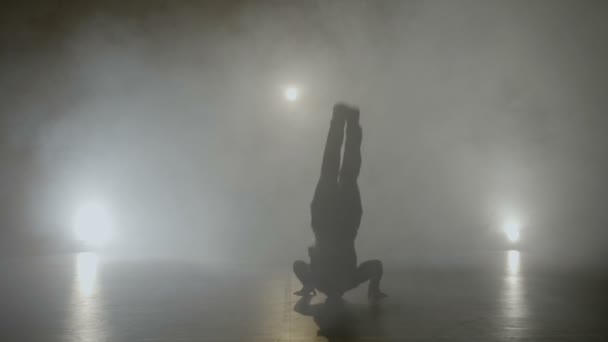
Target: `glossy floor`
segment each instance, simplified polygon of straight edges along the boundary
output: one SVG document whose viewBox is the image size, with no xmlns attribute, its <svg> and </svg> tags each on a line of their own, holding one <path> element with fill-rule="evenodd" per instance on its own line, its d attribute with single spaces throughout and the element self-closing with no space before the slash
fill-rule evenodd
<svg viewBox="0 0 608 342">
<path fill-rule="evenodd" d="M 608 286 L 607 275 L 595 268 L 560 267 L 548 268 L 527 261 L 525 253 L 510 251 L 502 253 L 491 253 L 471 263 L 448 263 L 387 264 L 383 287 L 390 296 L 381 305 L 371 306 L 365 301 L 365 287 L 347 294 L 345 306 L 323 316 L 322 296 L 314 297 L 306 316 L 293 310 L 298 298 L 291 294 L 300 287 L 287 265 L 280 267 L 215 266 L 192 262 L 151 262 L 111 260 L 95 254 L 83 253 L 68 257 L 15 259 L 2 261 L 0 339 L 6 341 L 313 341 L 335 340 L 390 341 L 608 341 Z M 317 335 L 321 324 L 338 327 L 326 336 Z"/>
</svg>

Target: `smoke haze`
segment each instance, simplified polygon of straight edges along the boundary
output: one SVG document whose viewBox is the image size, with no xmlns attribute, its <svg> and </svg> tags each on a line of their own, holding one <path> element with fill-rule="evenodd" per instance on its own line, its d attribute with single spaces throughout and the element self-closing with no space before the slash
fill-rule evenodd
<svg viewBox="0 0 608 342">
<path fill-rule="evenodd" d="M 364 212 L 357 242 L 361 255 L 391 259 L 449 251 L 504 248 L 503 223 L 513 219 L 522 223 L 522 248 L 553 254 L 586 255 L 601 261 L 608 242 L 606 200 L 608 163 L 605 82 L 608 75 L 608 26 L 606 4 L 600 1 L 381 1 L 331 1 L 288 2 L 223 1 L 211 2 L 145 1 L 49 1 L 43 4 L 28 1 L 7 3 L 0 17 L 0 113 L 3 203 L 0 235 L 71 236 L 70 223 L 79 205 L 92 201 L 105 204 L 114 217 L 117 233 L 113 249 L 135 253 L 183 254 L 213 260 L 264 261 L 302 257 L 312 240 L 309 211 L 333 103 L 343 100 L 360 106 L 363 131 L 363 163 L 360 181 Z M 282 97 L 284 86 L 297 84 L 302 95 L 291 104 Z"/>
</svg>

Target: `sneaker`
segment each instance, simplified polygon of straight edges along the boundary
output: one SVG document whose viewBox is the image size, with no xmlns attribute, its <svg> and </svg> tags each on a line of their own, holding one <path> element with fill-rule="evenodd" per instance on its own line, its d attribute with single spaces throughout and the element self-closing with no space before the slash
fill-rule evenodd
<svg viewBox="0 0 608 342">
<path fill-rule="evenodd" d="M 337 120 L 344 121 L 346 121 L 348 117 L 351 110 L 351 107 L 343 103 L 336 103 L 333 108 L 333 118 Z"/>
<path fill-rule="evenodd" d="M 347 117 L 347 121 L 349 125 L 357 126 L 359 125 L 359 121 L 360 113 L 359 109 L 355 107 L 350 107 L 350 109 Z"/>
</svg>

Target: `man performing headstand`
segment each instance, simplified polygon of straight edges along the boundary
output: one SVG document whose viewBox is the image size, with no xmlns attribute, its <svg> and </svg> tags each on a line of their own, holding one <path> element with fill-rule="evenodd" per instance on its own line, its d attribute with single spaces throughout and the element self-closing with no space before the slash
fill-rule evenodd
<svg viewBox="0 0 608 342">
<path fill-rule="evenodd" d="M 378 259 L 364 262 L 358 266 L 354 243 L 362 216 L 362 207 L 357 180 L 361 165 L 361 151 L 362 131 L 359 122 L 359 109 L 343 104 L 336 104 L 333 109 L 333 114 L 323 156 L 320 178 L 316 188 L 311 206 L 311 224 L 315 237 L 315 244 L 309 248 L 310 264 L 300 260 L 296 261 L 293 266 L 294 272 L 303 285 L 302 290 L 293 293 L 300 296 L 309 296 L 315 293 L 315 288 L 326 294 L 328 299 L 339 298 L 347 291 L 369 280 L 368 297 L 372 300 L 377 300 L 387 296 L 380 291 L 380 282 L 383 272 L 382 264 Z M 340 166 L 342 144 L 346 129 L 346 135 L 342 165 Z"/>
</svg>

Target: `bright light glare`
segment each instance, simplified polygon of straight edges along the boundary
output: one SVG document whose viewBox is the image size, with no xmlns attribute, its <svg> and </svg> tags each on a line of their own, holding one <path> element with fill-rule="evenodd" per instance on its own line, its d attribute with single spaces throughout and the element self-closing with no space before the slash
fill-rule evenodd
<svg viewBox="0 0 608 342">
<path fill-rule="evenodd" d="M 99 247 L 107 243 L 112 238 L 113 226 L 111 216 L 106 208 L 98 203 L 87 203 L 79 208 L 75 214 L 73 220 L 73 229 L 76 239 L 83 242 L 88 245 L 92 246 Z"/>
<path fill-rule="evenodd" d="M 504 231 L 507 237 L 511 242 L 515 242 L 519 241 L 520 237 L 520 232 L 521 228 L 519 223 L 515 221 L 510 221 L 506 223 L 504 227 Z"/>
<path fill-rule="evenodd" d="M 520 251 L 510 250 L 507 255 L 507 266 L 508 274 L 513 275 L 515 275 L 519 273 L 520 265 Z"/>
<path fill-rule="evenodd" d="M 293 86 L 289 86 L 285 89 L 284 94 L 286 100 L 292 102 L 297 100 L 299 95 L 299 92 L 297 87 Z"/>
<path fill-rule="evenodd" d="M 79 293 L 83 296 L 87 297 L 93 294 L 95 290 L 97 283 L 97 279 L 98 265 L 99 261 L 97 255 L 90 253 L 78 253 L 76 261 L 76 272 L 77 288 Z"/>
</svg>

